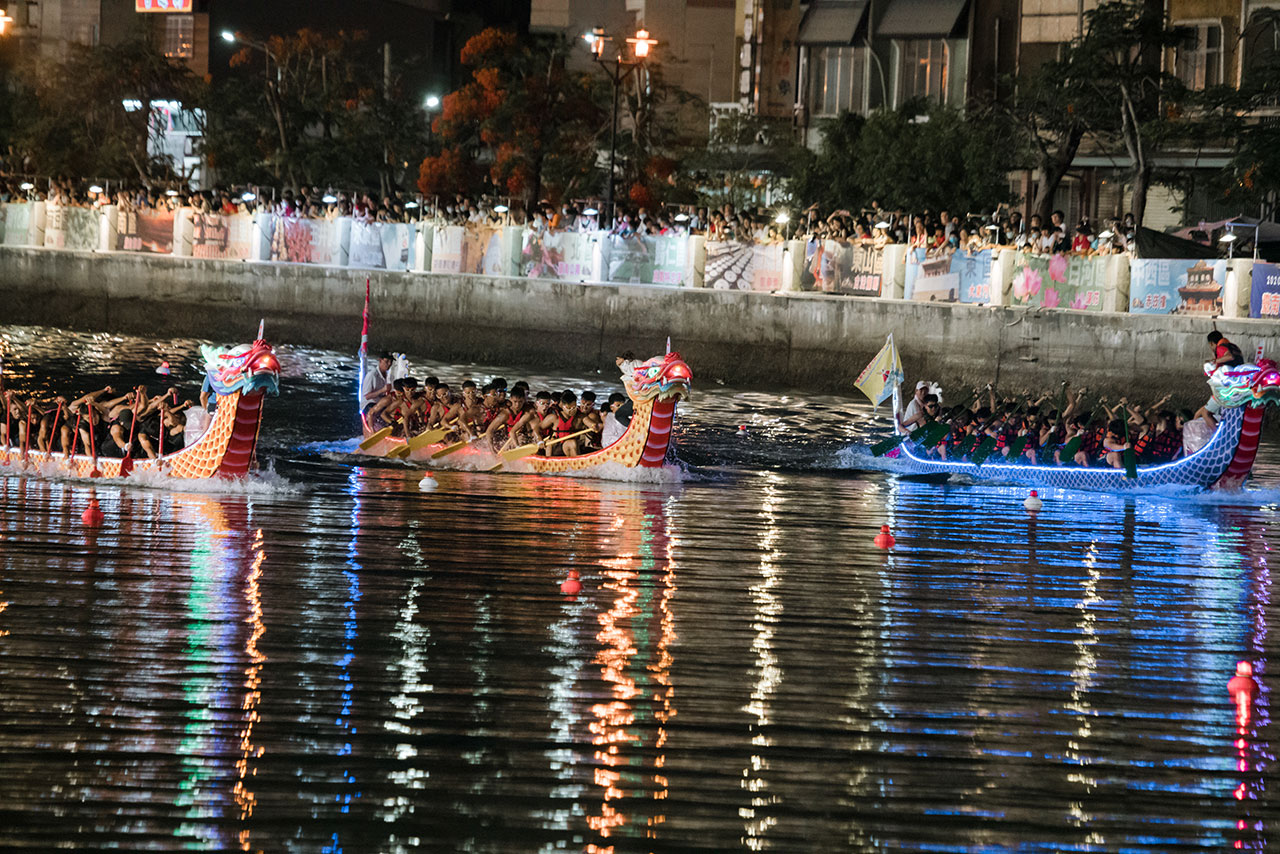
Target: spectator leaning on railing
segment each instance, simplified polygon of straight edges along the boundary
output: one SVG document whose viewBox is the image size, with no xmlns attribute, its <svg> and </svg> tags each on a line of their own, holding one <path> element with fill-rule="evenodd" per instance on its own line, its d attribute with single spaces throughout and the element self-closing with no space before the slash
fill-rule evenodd
<svg viewBox="0 0 1280 854">
<path fill-rule="evenodd" d="M 424 220 L 440 226 L 451 225 L 472 228 L 515 226 L 538 232 L 589 232 L 603 228 L 616 239 L 699 234 L 712 241 L 774 243 L 791 238 L 807 241 L 832 240 L 879 248 L 900 243 L 931 258 L 995 247 L 1012 248 L 1027 254 L 1111 254 L 1129 251 L 1133 243 L 1133 216 L 1109 219 L 1101 230 L 1082 220 L 1069 229 L 1062 211 L 1054 211 L 1046 224 L 1036 214 L 1024 220 L 1019 212 L 964 218 L 948 210 L 912 212 L 891 208 L 874 199 L 856 214 L 844 207 L 823 215 L 815 205 L 805 209 L 792 227 L 764 208 L 740 209 L 727 203 L 718 207 L 674 206 L 658 209 L 618 207 L 611 223 L 600 222 L 598 201 L 551 203 L 545 200 L 526 205 L 489 196 L 410 199 L 396 191 L 381 196 L 365 191 L 329 190 L 307 185 L 278 191 L 254 185 L 221 186 L 202 191 L 116 182 L 103 188 L 86 180 L 0 175 L 0 203 L 45 201 L 53 205 L 95 207 L 113 204 L 126 211 L 190 209 L 209 214 L 267 213 L 290 217 L 334 220 L 346 216 L 365 223 L 400 223 Z"/>
</svg>

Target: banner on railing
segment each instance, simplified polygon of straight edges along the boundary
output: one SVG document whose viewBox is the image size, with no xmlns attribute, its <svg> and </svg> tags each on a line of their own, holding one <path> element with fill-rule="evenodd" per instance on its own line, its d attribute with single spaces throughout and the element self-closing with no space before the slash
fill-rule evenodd
<svg viewBox="0 0 1280 854">
<path fill-rule="evenodd" d="M 412 226 L 405 223 L 368 223 L 352 221 L 350 231 L 348 257 L 349 266 L 354 267 L 405 271 L 411 269 L 414 259 L 414 235 Z"/>
<path fill-rule="evenodd" d="M 192 257 L 229 260 L 246 260 L 251 252 L 253 223 L 251 215 L 244 213 L 229 215 L 205 212 L 194 212 L 191 217 L 192 223 Z"/>
<path fill-rule="evenodd" d="M 9 203 L 4 205 L 6 215 L 4 237 L 4 245 L 19 246 L 29 245 L 31 238 L 30 231 L 34 206 L 29 203 Z"/>
<path fill-rule="evenodd" d="M 175 215 L 173 211 L 150 210 L 130 211 L 120 210 L 117 215 L 118 228 L 116 250 L 160 254 L 173 254 L 174 223 Z"/>
<path fill-rule="evenodd" d="M 986 249 L 974 252 L 962 251 L 930 258 L 926 249 L 918 247 L 907 250 L 904 278 L 904 298 L 924 302 L 958 302 L 972 304 L 989 304 L 991 297 L 992 250 Z"/>
<path fill-rule="evenodd" d="M 260 219 L 265 228 L 269 229 L 270 260 L 275 261 L 328 265 L 341 263 L 341 230 L 339 221 L 311 219 L 277 215 L 270 215 Z"/>
<path fill-rule="evenodd" d="M 778 291 L 782 288 L 784 244 L 757 244 L 734 242 L 708 241 L 706 245 L 707 254 L 705 276 L 705 286 L 716 289 L 749 290 L 764 292 Z"/>
<path fill-rule="evenodd" d="M 873 246 L 830 239 L 809 241 L 806 246 L 806 264 L 801 283 L 802 288 L 831 293 L 838 293 L 861 296 L 879 296 L 882 288 L 883 260 L 883 251 Z"/>
<path fill-rule="evenodd" d="M 50 204 L 46 208 L 46 220 L 44 240 L 44 247 L 49 248 L 82 251 L 91 251 L 97 248 L 99 239 L 99 218 L 95 210 L 88 208 Z"/>
<path fill-rule="evenodd" d="M 1106 286 L 1106 257 L 1055 254 L 1050 256 L 1039 256 L 1017 253 L 1014 258 L 1012 289 L 1013 304 L 1078 310 L 1101 311 L 1103 294 Z"/>
<path fill-rule="evenodd" d="M 590 234 L 567 231 L 537 231 L 528 229 L 523 232 L 520 268 L 521 275 L 528 278 L 545 278 L 580 282 L 588 280 L 592 273 L 592 246 Z"/>
<path fill-rule="evenodd" d="M 1254 262 L 1251 275 L 1250 302 L 1250 316 L 1254 318 L 1280 319 L 1280 265 L 1270 263 Z"/>
<path fill-rule="evenodd" d="M 1130 312 L 1158 314 L 1220 314 L 1223 306 L 1222 289 L 1226 281 L 1227 259 L 1134 259 L 1131 263 L 1130 292 Z"/>
</svg>

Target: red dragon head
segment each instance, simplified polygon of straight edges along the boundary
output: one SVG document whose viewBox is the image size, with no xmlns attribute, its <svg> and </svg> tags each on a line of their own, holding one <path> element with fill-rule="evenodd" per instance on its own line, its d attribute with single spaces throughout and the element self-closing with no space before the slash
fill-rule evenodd
<svg viewBox="0 0 1280 854">
<path fill-rule="evenodd" d="M 633 396 L 639 400 L 688 399 L 691 389 L 692 373 L 688 365 L 683 361 L 678 353 L 673 352 L 662 356 L 652 358 L 636 367 L 633 372 Z"/>
</svg>

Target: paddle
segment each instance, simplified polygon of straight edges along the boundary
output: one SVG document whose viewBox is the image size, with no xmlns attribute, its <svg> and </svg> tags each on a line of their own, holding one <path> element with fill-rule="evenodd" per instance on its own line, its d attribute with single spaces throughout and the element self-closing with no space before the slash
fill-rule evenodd
<svg viewBox="0 0 1280 854">
<path fill-rule="evenodd" d="M 405 444 L 398 446 L 387 453 L 386 457 L 397 458 L 402 458 L 421 448 L 438 442 L 443 439 L 446 435 L 457 427 L 456 423 L 452 425 L 441 426 L 429 429 L 408 439 Z"/>
<path fill-rule="evenodd" d="M 937 419 L 920 426 L 909 433 L 900 433 L 882 440 L 871 447 L 873 456 L 880 457 L 897 447 L 908 438 L 914 442 L 919 441 L 927 447 L 931 447 L 949 432 L 949 427 Z M 952 413 L 958 413 L 979 393 L 975 390 L 964 402 L 952 408 Z M 953 414 L 948 419 L 953 418 Z"/>
<path fill-rule="evenodd" d="M 368 450 L 379 442 L 391 435 L 393 428 L 392 426 L 387 426 L 375 432 L 362 441 L 358 446 L 360 450 Z"/>
<path fill-rule="evenodd" d="M 499 453 L 504 465 L 534 454 L 541 448 L 546 447 L 593 432 L 588 428 L 569 435 L 548 441 L 532 443 Z"/>
<path fill-rule="evenodd" d="M 1076 454 L 1079 450 L 1084 440 L 1083 432 L 1068 440 L 1061 450 L 1059 456 L 1059 460 L 1065 463 L 1073 460 Z M 1097 412 L 1098 407 L 1102 405 L 1102 401 L 1100 399 L 1091 411 L 1087 419 L 1081 422 L 1085 429 L 1087 430 Z"/>
<path fill-rule="evenodd" d="M 998 441 L 995 437 L 983 435 L 990 426 L 1001 417 L 1010 417 L 1016 415 L 1026 404 L 1026 400 L 1016 405 L 1011 412 L 1006 407 L 1003 413 L 995 414 L 980 428 L 977 435 L 982 435 L 982 439 L 977 444 L 971 455 L 971 462 L 979 466 L 985 461 L 996 448 Z"/>
<path fill-rule="evenodd" d="M 1130 437 L 1130 433 L 1127 416 L 1122 423 L 1124 423 L 1126 447 L 1123 452 L 1122 459 L 1126 477 L 1130 479 L 1136 479 L 1137 475 L 1136 467 L 1137 461 Z"/>
</svg>

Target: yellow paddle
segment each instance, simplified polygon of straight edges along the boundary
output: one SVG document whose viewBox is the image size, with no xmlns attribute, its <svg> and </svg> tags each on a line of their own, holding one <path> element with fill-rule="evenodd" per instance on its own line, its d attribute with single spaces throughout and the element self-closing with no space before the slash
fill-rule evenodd
<svg viewBox="0 0 1280 854">
<path fill-rule="evenodd" d="M 377 431 L 362 441 L 359 445 L 359 450 L 367 450 L 386 438 L 392 433 L 393 427 L 387 426 Z"/>
<path fill-rule="evenodd" d="M 405 443 L 394 448 L 385 455 L 390 458 L 402 458 L 421 448 L 439 441 L 453 428 L 437 427 L 423 432 L 408 439 Z"/>
<path fill-rule="evenodd" d="M 500 452 L 504 464 L 513 462 L 536 453 L 540 448 L 548 447 L 593 431 L 588 428 L 569 435 L 548 441 L 537 442 Z"/>
<path fill-rule="evenodd" d="M 449 455 L 460 450 L 475 439 L 459 441 L 433 453 L 431 459 L 437 459 Z M 457 429 L 459 425 L 455 422 L 453 426 L 449 428 L 451 432 Z M 476 439 L 481 438 L 477 435 Z M 474 430 L 474 423 L 472 426 Z"/>
</svg>

